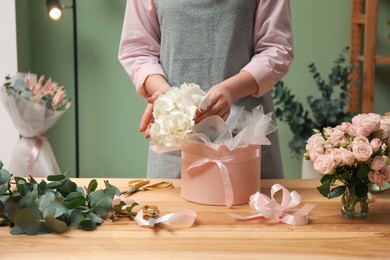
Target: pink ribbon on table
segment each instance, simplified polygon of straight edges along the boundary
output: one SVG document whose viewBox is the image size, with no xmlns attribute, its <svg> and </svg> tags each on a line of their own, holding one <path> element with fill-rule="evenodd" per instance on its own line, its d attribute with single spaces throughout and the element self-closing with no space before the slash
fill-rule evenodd
<svg viewBox="0 0 390 260">
<path fill-rule="evenodd" d="M 159 223 L 164 223 L 171 224 L 173 223 L 188 226 L 188 227 L 192 226 L 195 221 L 197 214 L 193 211 L 189 209 L 181 208 L 177 209 L 174 209 L 169 213 L 160 217 L 155 218 L 151 217 L 147 220 L 143 218 L 143 211 L 141 208 L 138 212 L 134 220 L 140 226 L 144 226 L 155 227 L 153 226 Z"/>
<path fill-rule="evenodd" d="M 31 137 L 23 137 L 21 138 L 29 139 L 33 139 L 35 140 L 35 144 L 32 149 L 30 153 L 27 170 L 29 175 L 32 175 L 35 164 L 38 157 L 41 149 L 42 147 L 43 141 L 47 140 L 47 135 L 39 135 L 41 136 Z"/>
<path fill-rule="evenodd" d="M 254 149 L 243 153 L 237 154 L 221 157 L 213 158 L 209 158 L 185 152 L 182 153 L 182 159 L 188 161 L 193 161 L 187 169 L 187 174 L 191 174 L 192 170 L 198 167 L 208 164 L 216 164 L 219 168 L 222 180 L 224 186 L 225 196 L 225 204 L 229 209 L 233 204 L 233 190 L 231 181 L 228 170 L 225 164 L 233 163 L 237 163 L 252 160 L 258 158 L 260 155 L 260 148 Z"/>
<path fill-rule="evenodd" d="M 314 208 L 315 204 L 313 203 L 306 203 L 302 208 L 298 209 L 294 209 L 301 201 L 301 196 L 295 191 L 289 192 L 286 188 L 279 184 L 274 184 L 271 188 L 271 198 L 259 192 L 256 193 L 251 196 L 249 204 L 251 209 L 258 213 L 250 216 L 241 216 L 237 214 L 232 213 L 228 213 L 231 217 L 241 220 L 245 220 L 257 218 L 262 217 L 270 219 L 275 219 L 284 223 L 292 225 L 306 225 L 308 222 L 308 215 L 310 211 Z M 281 190 L 283 195 L 281 203 L 278 203 L 274 198 L 274 194 Z"/>
</svg>

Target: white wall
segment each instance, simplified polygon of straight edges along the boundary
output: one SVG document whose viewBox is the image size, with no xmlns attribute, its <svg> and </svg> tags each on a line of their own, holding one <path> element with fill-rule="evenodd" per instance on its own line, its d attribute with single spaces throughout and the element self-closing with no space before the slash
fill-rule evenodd
<svg viewBox="0 0 390 260">
<path fill-rule="evenodd" d="M 17 71 L 17 54 L 16 31 L 15 0 L 1 0 L 0 3 L 0 72 L 0 84 L 3 85 L 5 77 L 7 74 L 14 75 Z M 18 139 L 18 134 L 11 121 L 2 103 L 0 105 L 0 159 L 4 164 L 6 168 L 11 158 L 12 153 Z"/>
</svg>

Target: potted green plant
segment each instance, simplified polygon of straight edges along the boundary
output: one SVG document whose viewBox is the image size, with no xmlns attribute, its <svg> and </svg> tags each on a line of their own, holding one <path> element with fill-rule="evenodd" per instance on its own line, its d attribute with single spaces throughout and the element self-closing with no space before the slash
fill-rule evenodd
<svg viewBox="0 0 390 260">
<path fill-rule="evenodd" d="M 345 54 L 349 51 L 347 46 L 334 62 L 334 64 L 327 79 L 323 79 L 315 64 L 311 63 L 308 67 L 313 78 L 320 95 L 316 97 L 312 95 L 307 95 L 308 110 L 303 105 L 287 86 L 283 81 L 279 81 L 273 89 L 272 94 L 275 105 L 275 117 L 288 125 L 293 134 L 293 138 L 290 140 L 288 145 L 293 153 L 293 156 L 301 158 L 305 151 L 306 141 L 313 133 L 314 129 L 322 130 L 325 127 L 329 126 L 333 127 L 345 121 L 349 121 L 353 115 L 348 111 L 349 95 L 348 87 L 350 82 L 349 78 L 350 68 L 346 63 Z"/>
</svg>

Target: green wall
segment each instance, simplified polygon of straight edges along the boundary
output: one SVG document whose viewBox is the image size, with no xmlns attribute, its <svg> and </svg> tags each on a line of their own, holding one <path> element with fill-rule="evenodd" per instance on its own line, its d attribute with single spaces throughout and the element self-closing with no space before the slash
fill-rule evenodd
<svg viewBox="0 0 390 260">
<path fill-rule="evenodd" d="M 125 4 L 125 0 L 83 0 L 77 2 L 77 10 L 79 89 L 80 177 L 145 177 L 148 144 L 142 133 L 138 132 L 139 121 L 145 104 L 137 95 L 129 79 L 117 59 L 117 54 Z M 349 42 L 350 0 L 291 0 L 295 49 L 295 61 L 289 74 L 284 80 L 300 100 L 305 101 L 308 94 L 316 94 L 315 85 L 308 72 L 307 65 L 314 61 L 323 74 L 327 75 L 334 59 Z M 45 0 L 23 0 L 16 0 L 18 39 L 18 57 L 19 71 L 29 71 L 50 76 L 56 81 L 65 86 L 69 95 L 74 98 L 72 10 L 64 10 L 64 18 L 58 23 L 51 22 L 46 15 Z M 74 104 L 49 132 L 50 141 L 62 171 L 68 170 L 70 176 L 75 176 L 75 143 Z M 390 95 L 390 81 L 389 76 L 390 66 L 378 66 L 375 105 L 375 112 L 382 113 L 389 110 L 388 102 Z M 279 123 L 284 163 L 286 178 L 300 178 L 300 160 L 293 159 L 287 144 L 292 136 L 285 124 Z M 380 1 L 378 24 L 378 52 L 385 54 L 390 43 L 386 38 L 390 30 L 386 26 L 385 22 L 390 16 L 385 10 L 390 10 L 388 1 Z M 60 2 L 66 5 L 71 2 L 64 0 Z"/>
</svg>

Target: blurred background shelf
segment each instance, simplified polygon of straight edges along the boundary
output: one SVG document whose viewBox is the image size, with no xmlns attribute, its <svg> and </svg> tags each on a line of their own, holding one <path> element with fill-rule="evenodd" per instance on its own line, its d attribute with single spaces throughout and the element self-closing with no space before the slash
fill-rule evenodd
<svg viewBox="0 0 390 260">
<path fill-rule="evenodd" d="M 350 63 L 353 69 L 351 73 L 350 99 L 349 110 L 355 113 L 368 113 L 374 111 L 375 74 L 375 68 L 377 64 L 390 64 L 390 55 L 377 55 L 376 50 L 377 24 L 378 4 L 378 0 L 352 0 L 351 25 L 350 48 Z"/>
</svg>

